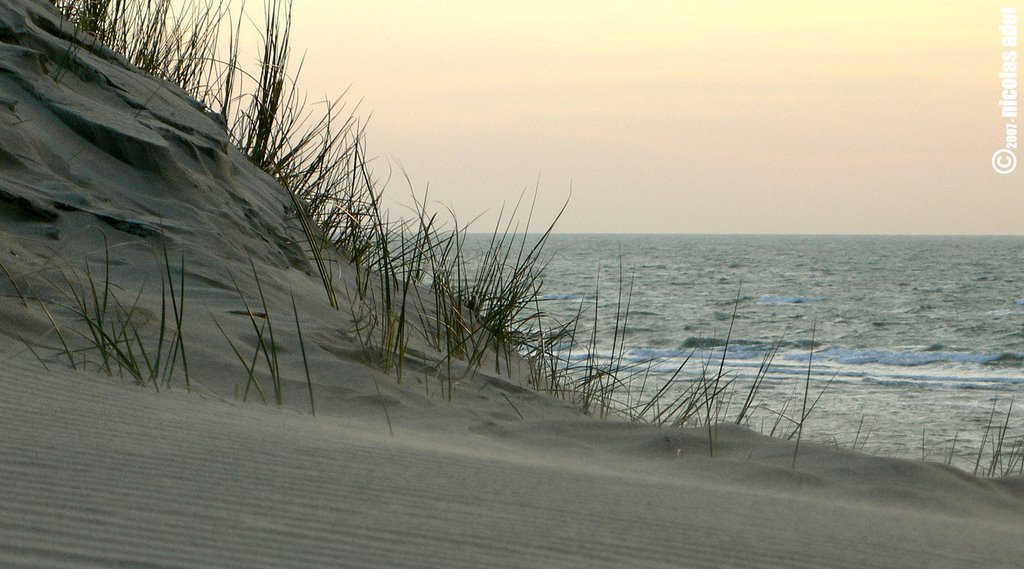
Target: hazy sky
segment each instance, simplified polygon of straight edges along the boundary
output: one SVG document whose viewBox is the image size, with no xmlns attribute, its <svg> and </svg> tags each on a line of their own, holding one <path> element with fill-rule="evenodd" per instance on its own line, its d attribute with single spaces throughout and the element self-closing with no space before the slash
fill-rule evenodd
<svg viewBox="0 0 1024 569">
<path fill-rule="evenodd" d="M 378 156 L 377 171 L 386 172 L 388 163 L 403 165 L 420 191 L 429 183 L 431 199 L 452 205 L 463 219 L 514 201 L 521 191 L 541 183 L 539 222 L 548 219 L 573 189 L 570 205 L 558 228 L 567 232 L 776 233 L 1024 233 L 1024 166 L 1008 176 L 994 173 L 991 155 L 1004 144 L 1004 119 L 999 117 L 1000 6 L 1015 6 L 1013 1 L 829 2 L 785 1 L 571 2 L 518 0 L 514 2 L 294 0 L 293 48 L 307 55 L 301 81 L 315 98 L 351 87 L 349 101 L 362 100 L 360 114 L 369 115 L 370 154 Z M 404 197 L 409 186 L 396 178 L 388 190 Z"/>
</svg>

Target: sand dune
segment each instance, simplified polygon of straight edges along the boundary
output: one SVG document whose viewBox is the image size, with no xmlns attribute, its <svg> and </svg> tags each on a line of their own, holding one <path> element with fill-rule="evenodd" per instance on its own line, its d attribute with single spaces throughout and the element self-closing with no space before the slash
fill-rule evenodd
<svg viewBox="0 0 1024 569">
<path fill-rule="evenodd" d="M 158 393 L 65 371 L 41 374 L 34 359 L 7 361 L 2 379 L 4 430 L 0 450 L 3 481 L 0 555 L 8 566 L 373 567 L 1014 567 L 1019 564 L 1022 540 L 1020 488 L 959 476 L 935 466 L 871 459 L 812 447 L 806 458 L 815 465 L 795 471 L 742 456 L 763 454 L 772 442 L 741 432 L 722 433 L 730 448 L 721 459 L 705 459 L 698 432 L 667 433 L 626 425 L 577 420 L 484 422 L 491 430 L 451 428 L 441 432 L 399 420 L 391 437 L 382 421 L 310 416 L 284 410 L 223 402 L 181 393 Z M 695 454 L 677 457 L 677 447 Z"/>
<path fill-rule="evenodd" d="M 46 1 L 12 0 L 0 7 L 0 258 L 11 276 L 0 283 L 0 567 L 1019 567 L 1024 556 L 1024 480 L 980 479 L 941 465 L 870 456 L 804 443 L 792 468 L 793 445 L 726 424 L 714 429 L 715 457 L 711 456 L 707 429 L 672 430 L 580 416 L 570 405 L 523 389 L 523 374 L 474 373 L 459 380 L 453 401 L 444 399 L 429 346 L 413 345 L 404 383 L 368 365 L 349 311 L 329 309 L 283 189 L 231 147 L 220 125 L 174 86 L 139 74 L 102 46 L 81 47 L 62 70 L 70 33 Z M 153 319 L 159 313 L 164 245 L 188 288 L 184 327 L 194 388 L 186 390 L 180 377 L 159 392 L 100 369 L 97 356 L 82 352 L 77 370 L 68 366 L 43 304 L 77 344 L 75 314 L 60 297 L 60 274 L 72 279 L 107 268 L 116 293 Z M 238 290 L 255 299 L 254 266 L 278 325 L 284 400 L 282 407 L 234 397 L 247 378 L 228 341 L 250 346 L 255 338 Z M 294 297 L 307 343 L 318 415 L 311 416 L 296 327 L 288 324 Z M 352 267 L 338 267 L 338 283 L 352 282 Z"/>
</svg>

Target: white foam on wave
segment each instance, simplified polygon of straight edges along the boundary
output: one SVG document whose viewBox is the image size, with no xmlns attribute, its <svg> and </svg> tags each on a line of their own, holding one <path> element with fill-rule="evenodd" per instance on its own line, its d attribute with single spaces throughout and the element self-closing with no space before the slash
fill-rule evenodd
<svg viewBox="0 0 1024 569">
<path fill-rule="evenodd" d="M 875 350 L 857 350 L 832 348 L 815 354 L 811 368 L 807 368 L 807 352 L 794 350 L 780 355 L 765 372 L 760 358 L 750 358 L 752 351 L 742 351 L 736 354 L 730 349 L 725 362 L 729 377 L 742 383 L 753 379 L 763 373 L 763 379 L 770 384 L 787 384 L 794 381 L 803 381 L 809 374 L 814 384 L 870 385 L 896 388 L 1019 390 L 1024 384 L 1024 374 L 1007 374 L 1005 368 L 958 367 L 956 363 L 983 364 L 1004 359 L 1009 356 L 949 351 L 915 352 L 890 352 Z M 625 365 L 641 365 L 654 377 L 673 377 L 681 381 L 699 381 L 708 371 L 705 366 L 711 365 L 711 374 L 716 373 L 721 351 L 720 347 L 714 350 L 633 349 L 626 352 L 624 359 Z"/>
<path fill-rule="evenodd" d="M 670 359 L 675 360 L 690 357 L 696 360 L 711 358 L 721 358 L 723 345 L 709 345 L 701 347 L 694 347 L 688 346 L 681 349 L 667 348 L 631 348 L 626 351 L 625 359 L 635 361 L 644 361 Z M 729 345 L 726 355 L 727 361 L 742 360 L 748 360 L 753 359 L 759 361 L 770 348 L 761 345 L 736 343 Z"/>
<path fill-rule="evenodd" d="M 676 349 L 646 348 L 629 348 L 626 353 L 627 358 L 633 360 L 647 360 L 669 358 L 685 357 L 689 352 Z"/>
<path fill-rule="evenodd" d="M 955 390 L 970 389 L 981 389 L 997 391 L 1015 391 L 1020 389 L 1021 384 L 1024 384 L 1024 377 L 990 376 L 960 376 L 938 375 L 896 375 L 865 376 L 862 383 L 888 387 L 940 389 L 951 389 Z"/>
<path fill-rule="evenodd" d="M 880 350 L 864 350 L 837 348 L 830 348 L 819 353 L 818 357 L 838 363 L 851 365 L 880 364 L 899 366 L 918 366 L 945 362 L 960 363 L 974 363 L 981 364 L 995 362 L 1005 358 L 1006 354 L 986 354 L 971 352 L 941 351 L 915 352 L 895 352 Z M 802 356 L 798 354 L 787 354 L 785 359 L 796 359 Z"/>
</svg>

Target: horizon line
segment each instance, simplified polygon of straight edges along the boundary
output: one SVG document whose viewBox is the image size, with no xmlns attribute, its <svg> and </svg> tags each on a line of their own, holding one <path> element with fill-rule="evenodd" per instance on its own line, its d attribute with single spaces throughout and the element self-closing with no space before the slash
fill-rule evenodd
<svg viewBox="0 0 1024 569">
<path fill-rule="evenodd" d="M 938 237 L 961 237 L 968 238 L 972 237 L 987 238 L 1024 238 L 1024 233 L 1013 234 L 983 233 L 778 233 L 752 232 L 748 233 L 736 232 L 639 232 L 605 231 L 584 232 L 576 231 L 552 231 L 551 236 L 560 235 L 566 236 L 575 235 L 582 235 L 593 236 L 597 235 L 646 236 L 714 236 L 725 237 L 729 236 L 738 237 Z M 466 231 L 467 234 L 478 235 L 492 235 L 494 231 Z M 530 231 L 526 235 L 543 235 L 542 231 Z"/>
</svg>

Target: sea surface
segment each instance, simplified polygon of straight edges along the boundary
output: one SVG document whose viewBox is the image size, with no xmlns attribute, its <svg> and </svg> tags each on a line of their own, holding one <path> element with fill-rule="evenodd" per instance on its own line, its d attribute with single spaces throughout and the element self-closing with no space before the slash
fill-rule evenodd
<svg viewBox="0 0 1024 569">
<path fill-rule="evenodd" d="M 627 298 L 623 362 L 644 371 L 632 378 L 628 396 L 634 400 L 655 390 L 684 365 L 677 391 L 696 379 L 705 367 L 717 373 L 728 338 L 724 364 L 730 386 L 718 415 L 726 420 L 737 413 L 768 352 L 778 347 L 746 423 L 753 429 L 784 436 L 794 431 L 795 421 L 816 400 L 803 429 L 807 438 L 882 455 L 924 458 L 974 470 L 980 451 L 986 466 L 1002 434 L 1004 456 L 1024 438 L 1024 237 L 731 236 L 677 235 L 560 235 L 551 236 L 547 250 L 552 256 L 543 280 L 544 310 L 561 319 L 582 313 L 580 337 L 587 337 L 597 307 L 598 349 L 604 357 L 610 357 L 617 313 L 621 330 Z M 578 349 L 566 357 L 583 357 Z"/>
</svg>

